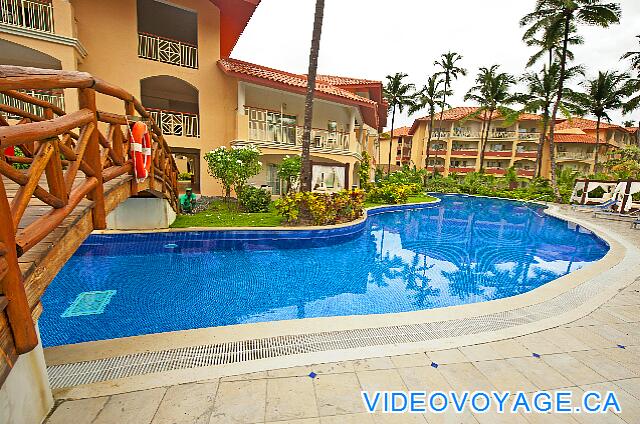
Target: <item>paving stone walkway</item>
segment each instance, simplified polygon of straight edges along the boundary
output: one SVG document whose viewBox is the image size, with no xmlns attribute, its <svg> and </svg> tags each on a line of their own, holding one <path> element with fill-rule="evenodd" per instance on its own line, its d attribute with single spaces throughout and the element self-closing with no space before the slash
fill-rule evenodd
<svg viewBox="0 0 640 424">
<path fill-rule="evenodd" d="M 147 424 L 201 423 L 206 424 L 228 423 L 331 424 L 368 423 L 372 424 L 393 423 L 621 423 L 640 424 L 640 277 L 635 282 L 588 316 L 563 326 L 511 339 L 447 350 L 291 368 L 227 377 L 215 380 L 140 391 L 104 397 L 59 402 L 46 423 L 51 424 L 118 423 Z M 361 399 L 360 391 L 393 390 L 455 390 L 539 391 L 538 390 L 570 389 L 576 399 L 586 390 L 615 391 L 622 408 L 621 414 L 504 414 L 491 413 L 479 414 L 367 414 Z M 631 230 L 628 223 L 612 222 L 606 224 L 640 247 L 640 230 Z M 581 213 L 569 212 L 566 207 L 563 212 L 602 224 L 606 221 Z"/>
</svg>

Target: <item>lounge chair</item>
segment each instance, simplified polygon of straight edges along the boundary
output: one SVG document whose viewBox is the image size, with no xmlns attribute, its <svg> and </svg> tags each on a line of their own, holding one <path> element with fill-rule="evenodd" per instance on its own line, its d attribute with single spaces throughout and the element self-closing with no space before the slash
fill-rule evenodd
<svg viewBox="0 0 640 424">
<path fill-rule="evenodd" d="M 631 224 L 631 228 L 636 229 L 637 229 L 640 224 L 640 218 L 636 218 Z"/>
<path fill-rule="evenodd" d="M 576 210 L 585 210 L 587 211 L 602 210 L 602 211 L 611 209 L 617 202 L 617 200 L 612 198 L 600 204 L 594 205 L 572 205 L 572 208 Z"/>
</svg>

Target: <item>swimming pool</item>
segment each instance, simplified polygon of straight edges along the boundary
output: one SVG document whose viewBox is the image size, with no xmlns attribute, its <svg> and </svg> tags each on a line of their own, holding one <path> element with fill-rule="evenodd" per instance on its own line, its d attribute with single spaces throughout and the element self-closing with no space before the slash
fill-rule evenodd
<svg viewBox="0 0 640 424">
<path fill-rule="evenodd" d="M 458 195 L 445 195 L 440 203 L 415 207 L 392 208 L 370 211 L 368 220 L 357 225 L 322 231 L 213 231 L 91 235 L 57 275 L 42 298 L 44 310 L 39 322 L 44 347 L 73 343 L 171 331 L 256 322 L 321 317 L 406 312 L 486 301 L 522 294 L 601 258 L 608 252 L 608 245 L 589 231 L 577 225 L 544 214 L 542 206 L 502 200 Z"/>
</svg>

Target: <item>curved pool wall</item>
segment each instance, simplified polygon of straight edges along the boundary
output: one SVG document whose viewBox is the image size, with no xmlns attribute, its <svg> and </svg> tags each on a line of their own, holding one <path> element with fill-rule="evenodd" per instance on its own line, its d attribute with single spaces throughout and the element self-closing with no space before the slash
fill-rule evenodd
<svg viewBox="0 0 640 424">
<path fill-rule="evenodd" d="M 430 309 L 493 300 L 525 293 L 602 258 L 608 252 L 608 245 L 588 230 L 577 225 L 545 214 L 542 205 L 463 195 L 442 195 L 440 203 L 391 206 L 369 210 L 367 219 L 354 224 L 333 228 L 293 230 L 264 230 L 190 231 L 156 233 L 91 235 L 55 278 L 42 299 L 44 310 L 40 322 L 43 344 L 50 346 L 171 331 L 257 322 L 319 317 L 394 313 Z M 79 295 L 88 292 L 109 293 L 108 302 L 94 314 L 69 316 L 69 309 Z"/>
</svg>

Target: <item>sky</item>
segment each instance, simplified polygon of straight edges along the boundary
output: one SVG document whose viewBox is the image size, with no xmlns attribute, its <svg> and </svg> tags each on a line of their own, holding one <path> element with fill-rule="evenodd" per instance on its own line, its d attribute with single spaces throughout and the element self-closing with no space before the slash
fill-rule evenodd
<svg viewBox="0 0 640 424">
<path fill-rule="evenodd" d="M 318 72 L 324 74 L 364 78 L 383 81 L 386 75 L 403 72 L 410 76 L 406 80 L 421 88 L 436 69 L 432 63 L 448 50 L 459 52 L 463 57 L 461 63 L 469 73 L 454 82 L 451 106 L 474 105 L 463 101 L 464 95 L 472 86 L 479 67 L 499 64 L 502 71 L 518 76 L 527 71 L 538 70 L 538 66 L 525 71 L 525 64 L 535 49 L 527 47 L 521 40 L 523 29 L 519 25 L 519 18 L 534 9 L 535 0 L 448 0 L 444 1 L 424 0 L 326 0 Z M 231 57 L 295 73 L 307 73 L 315 0 L 263 0 L 260 4 L 232 53 Z M 593 77 L 597 72 L 611 69 L 628 70 L 628 63 L 619 61 L 620 56 L 627 51 L 639 51 L 639 45 L 636 36 L 640 34 L 640 0 L 618 0 L 622 8 L 621 23 L 606 29 L 581 25 L 579 32 L 585 39 L 584 45 L 572 47 L 576 57 L 575 64 L 584 64 L 588 77 Z M 405 114 L 396 115 L 396 126 L 411 125 L 414 119 L 424 116 L 426 112 L 420 111 L 410 117 Z M 623 119 L 640 120 L 640 110 L 633 115 L 623 116 L 617 112 L 610 114 L 614 123 L 621 123 Z"/>
</svg>

